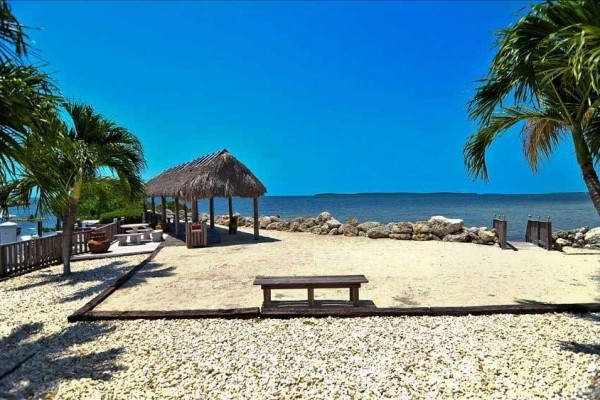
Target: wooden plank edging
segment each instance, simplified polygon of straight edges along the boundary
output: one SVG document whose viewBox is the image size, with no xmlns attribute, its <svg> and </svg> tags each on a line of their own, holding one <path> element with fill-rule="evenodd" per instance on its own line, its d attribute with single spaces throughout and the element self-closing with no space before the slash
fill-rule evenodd
<svg viewBox="0 0 600 400">
<path fill-rule="evenodd" d="M 456 316 L 510 314 L 518 315 L 529 314 L 562 313 L 573 313 L 577 314 L 584 313 L 600 312 L 600 303 L 572 303 L 560 304 L 533 303 L 529 304 L 516 304 L 481 306 L 447 307 L 427 307 L 393 308 L 360 307 L 356 308 L 347 307 L 341 308 L 308 308 L 304 307 L 274 308 L 261 308 L 261 318 L 288 318 L 309 317 L 313 318 L 334 317 L 357 317 L 386 316 Z"/>
<path fill-rule="evenodd" d="M 570 304 L 525 304 L 457 307 L 423 307 L 401 308 L 354 307 L 308 308 L 262 308 L 254 307 L 250 308 L 216 309 L 149 311 L 145 310 L 129 311 L 89 311 L 81 313 L 76 313 L 69 317 L 69 322 L 86 321 L 144 319 L 148 320 L 161 319 L 206 319 L 210 318 L 233 319 L 272 318 L 279 319 L 302 318 L 323 318 L 327 317 L 346 318 L 374 317 L 445 316 L 474 316 L 504 314 L 522 315 L 527 314 L 566 313 L 576 313 L 574 314 L 600 312 L 600 303 L 572 303 Z"/>
<path fill-rule="evenodd" d="M 137 271 L 143 267 L 155 257 L 162 248 L 160 244 L 150 255 L 139 264 L 131 269 L 131 270 L 121 277 L 113 284 L 104 289 L 102 292 L 87 303 L 82 307 L 67 318 L 68 322 L 73 322 L 85 320 L 86 319 L 82 319 L 85 314 L 89 312 L 134 276 Z"/>
<path fill-rule="evenodd" d="M 148 320 L 161 319 L 206 319 L 210 318 L 231 319 L 243 319 L 258 318 L 260 315 L 260 307 L 253 307 L 251 308 L 221 309 L 180 310 L 152 311 L 141 310 L 135 311 L 91 311 L 77 317 L 77 321 L 123 320 L 144 319 Z"/>
</svg>

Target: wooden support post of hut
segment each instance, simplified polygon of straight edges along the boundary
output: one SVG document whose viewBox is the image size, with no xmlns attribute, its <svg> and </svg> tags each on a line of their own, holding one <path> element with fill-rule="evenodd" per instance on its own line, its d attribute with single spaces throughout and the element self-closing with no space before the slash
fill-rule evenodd
<svg viewBox="0 0 600 400">
<path fill-rule="evenodd" d="M 198 203 L 197 199 L 193 199 L 192 202 L 192 221 L 193 223 L 197 223 L 198 221 Z"/>
<path fill-rule="evenodd" d="M 40 218 L 37 222 L 37 226 L 38 236 L 41 238 L 43 235 L 43 230 L 42 221 Z"/>
<path fill-rule="evenodd" d="M 188 222 L 188 213 L 187 202 L 184 202 L 184 221 L 186 225 Z"/>
<path fill-rule="evenodd" d="M 233 212 L 232 199 L 230 196 L 228 199 L 228 206 L 229 226 L 229 233 L 232 234 L 236 234 L 237 232 L 237 217 L 234 217 Z"/>
<path fill-rule="evenodd" d="M 253 212 L 254 232 L 254 240 L 258 240 L 259 238 L 259 221 L 258 202 L 258 198 L 254 196 L 253 201 Z"/>
<path fill-rule="evenodd" d="M 161 204 L 162 208 L 161 213 L 162 222 L 166 224 L 167 223 L 166 208 L 167 210 L 166 200 L 165 196 L 161 196 Z"/>
<path fill-rule="evenodd" d="M 157 223 L 156 218 L 156 209 L 155 200 L 154 196 L 151 197 L 152 213 L 152 220 L 151 222 L 153 225 Z"/>
<path fill-rule="evenodd" d="M 215 224 L 214 205 L 214 198 L 211 197 L 209 201 L 209 205 L 210 223 L 210 229 L 213 230 L 214 230 Z"/>
<path fill-rule="evenodd" d="M 175 210 L 174 215 L 175 233 L 176 237 L 179 237 L 179 200 L 176 196 L 174 199 L 175 203 L 174 208 Z"/>
</svg>

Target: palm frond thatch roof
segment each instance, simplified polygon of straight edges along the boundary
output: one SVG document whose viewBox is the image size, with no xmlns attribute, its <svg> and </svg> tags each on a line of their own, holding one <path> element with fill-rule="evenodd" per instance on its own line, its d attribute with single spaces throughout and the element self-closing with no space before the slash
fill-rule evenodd
<svg viewBox="0 0 600 400">
<path fill-rule="evenodd" d="M 147 196 L 155 196 L 176 197 L 188 200 L 221 197 L 241 197 L 245 198 L 260 197 L 266 193 L 266 188 L 248 168 L 225 149 L 217 152 L 203 156 L 191 161 L 168 169 L 147 182 Z"/>
</svg>

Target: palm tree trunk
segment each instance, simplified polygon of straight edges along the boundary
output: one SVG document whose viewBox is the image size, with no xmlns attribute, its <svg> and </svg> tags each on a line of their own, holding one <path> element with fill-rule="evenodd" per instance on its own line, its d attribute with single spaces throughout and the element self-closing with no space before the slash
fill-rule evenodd
<svg viewBox="0 0 600 400">
<path fill-rule="evenodd" d="M 600 216 L 600 181 L 593 165 L 593 160 L 590 154 L 589 149 L 582 135 L 579 132 L 573 131 L 573 138 L 577 160 L 582 172 L 583 178 L 594 206 Z"/>
<path fill-rule="evenodd" d="M 74 230 L 75 217 L 78 204 L 78 201 L 71 198 L 69 202 L 68 210 L 64 217 L 63 229 L 62 248 L 63 274 L 68 276 L 71 272 L 70 265 L 70 260 L 72 253 L 73 236 Z"/>
<path fill-rule="evenodd" d="M 64 217 L 63 230 L 62 250 L 63 268 L 63 274 L 68 276 L 71 272 L 70 265 L 70 259 L 72 254 L 72 250 L 74 226 L 76 216 L 83 182 L 82 177 L 78 176 L 74 185 L 72 193 L 70 198 L 67 212 Z"/>
</svg>

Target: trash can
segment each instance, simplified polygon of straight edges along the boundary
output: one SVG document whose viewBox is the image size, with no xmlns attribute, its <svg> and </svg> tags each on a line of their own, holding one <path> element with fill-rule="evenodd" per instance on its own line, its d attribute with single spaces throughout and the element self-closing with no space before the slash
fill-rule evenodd
<svg viewBox="0 0 600 400">
<path fill-rule="evenodd" d="M 202 224 L 191 223 L 193 224 L 187 224 L 186 229 L 186 242 L 187 248 L 191 248 L 200 247 L 205 245 L 203 238 L 204 230 Z"/>
</svg>

